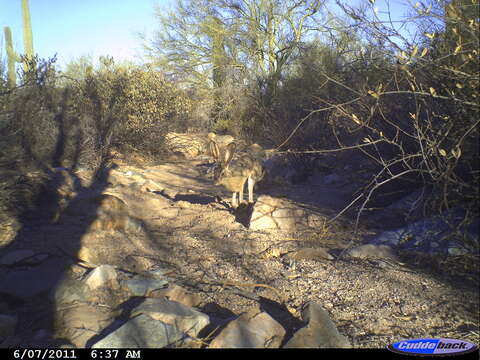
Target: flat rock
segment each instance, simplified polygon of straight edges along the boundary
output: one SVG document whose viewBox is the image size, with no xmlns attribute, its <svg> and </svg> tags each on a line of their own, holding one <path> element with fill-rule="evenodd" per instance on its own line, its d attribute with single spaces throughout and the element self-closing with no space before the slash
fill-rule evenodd
<svg viewBox="0 0 480 360">
<path fill-rule="evenodd" d="M 416 251 L 427 253 L 448 254 L 452 255 L 477 254 L 480 246 L 479 240 L 480 228 L 480 221 L 477 217 L 471 224 L 463 223 L 466 213 L 462 210 L 457 208 L 446 212 L 443 214 L 421 219 L 395 230 L 384 231 L 371 241 L 374 244 L 378 244 L 395 246 L 403 250 Z M 456 229 L 457 233 L 453 230 Z"/>
<path fill-rule="evenodd" d="M 289 200 L 277 198 L 265 195 L 262 195 L 258 197 L 253 210 L 250 222 L 250 229 L 255 230 L 281 230 L 294 231 L 315 228 L 324 222 L 321 217 L 306 209 L 300 207 Z"/>
<path fill-rule="evenodd" d="M 346 337 L 340 334 L 327 312 L 318 304 L 310 302 L 302 313 L 302 318 L 309 323 L 307 326 L 297 331 L 284 347 L 285 348 L 349 348 L 351 345 Z"/>
<path fill-rule="evenodd" d="M 37 266 L 32 267 L 26 270 L 22 270 L 9 272 L 0 275 L 0 293 L 8 294 L 9 295 L 20 298 L 27 298 L 35 296 L 56 286 L 60 281 L 63 276 L 64 271 L 67 269 L 69 262 L 65 259 L 52 256 Z"/>
<path fill-rule="evenodd" d="M 57 312 L 56 317 L 56 322 L 57 328 L 61 329 L 59 334 L 56 335 L 67 339 L 73 344 L 78 347 L 86 347 L 89 340 L 94 336 L 99 334 L 106 327 L 113 322 L 113 318 L 118 314 L 111 313 L 107 308 L 94 306 L 86 303 L 80 303 L 75 306 L 69 306 L 64 309 Z"/>
<path fill-rule="evenodd" d="M 171 301 L 165 298 L 147 298 L 144 302 L 132 310 L 131 317 L 141 314 L 147 315 L 153 319 L 174 326 L 179 332 L 183 332 L 193 337 L 197 335 L 199 331 L 209 324 L 209 317 L 206 315 L 192 308 L 174 301 Z"/>
<path fill-rule="evenodd" d="M 278 348 L 280 345 L 286 333 L 284 328 L 275 320 L 265 312 L 257 312 L 253 311 L 242 315 L 228 324 L 226 328 L 222 330 L 218 336 L 210 343 L 209 348 Z"/>
<path fill-rule="evenodd" d="M 12 265 L 16 263 L 20 262 L 25 259 L 29 258 L 35 255 L 35 254 L 32 250 L 28 249 L 24 249 L 20 250 L 17 250 L 9 252 L 0 257 L 0 265 Z"/>
<path fill-rule="evenodd" d="M 90 292 L 88 287 L 82 282 L 66 277 L 65 277 L 53 288 L 50 294 L 50 298 L 59 306 L 61 304 L 70 304 L 76 302 L 87 302 L 90 297 Z"/>
<path fill-rule="evenodd" d="M 123 282 L 124 286 L 131 292 L 133 296 L 146 296 L 153 291 L 163 288 L 168 285 L 168 280 L 164 279 L 152 278 L 148 278 L 138 275 L 134 277 Z"/>
<path fill-rule="evenodd" d="M 182 287 L 175 284 L 171 284 L 168 288 L 164 289 L 157 290 L 150 294 L 150 296 L 155 297 L 159 297 L 166 296 L 169 300 L 177 302 L 189 307 L 193 307 L 198 306 L 201 302 L 201 297 L 197 294 L 188 292 L 187 290 Z"/>
<path fill-rule="evenodd" d="M 132 318 L 92 346 L 94 348 L 159 348 L 169 346 L 180 346 L 191 341 L 192 337 L 196 337 L 199 331 L 209 324 L 209 317 L 193 309 L 169 300 L 165 298 L 160 299 L 150 298 L 132 310 L 131 315 Z"/>
<path fill-rule="evenodd" d="M 129 320 L 125 323 L 96 343 L 91 346 L 93 348 L 161 348 L 174 343 L 182 339 L 185 335 L 174 326 L 152 319 L 149 315 L 142 314 Z"/>
</svg>

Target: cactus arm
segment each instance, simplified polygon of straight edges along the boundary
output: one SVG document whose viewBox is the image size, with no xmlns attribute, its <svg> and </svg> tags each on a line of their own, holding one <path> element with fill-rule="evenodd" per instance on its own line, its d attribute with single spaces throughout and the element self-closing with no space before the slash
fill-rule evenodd
<svg viewBox="0 0 480 360">
<path fill-rule="evenodd" d="M 16 85 L 16 76 L 15 63 L 20 61 L 20 57 L 16 53 L 13 46 L 12 35 L 10 27 L 4 26 L 4 32 L 6 49 L 7 57 L 7 80 L 9 88 L 14 88 Z"/>
</svg>

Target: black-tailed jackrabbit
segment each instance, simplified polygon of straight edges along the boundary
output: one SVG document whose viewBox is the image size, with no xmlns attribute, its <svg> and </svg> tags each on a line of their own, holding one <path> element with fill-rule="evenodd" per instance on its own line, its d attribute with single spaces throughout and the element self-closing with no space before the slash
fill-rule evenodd
<svg viewBox="0 0 480 360">
<path fill-rule="evenodd" d="M 209 155 L 213 157 L 214 157 L 212 143 L 215 142 L 218 146 L 220 150 L 220 151 L 224 151 L 227 145 L 230 143 L 235 141 L 234 137 L 230 135 L 218 135 L 212 132 L 209 132 L 207 136 L 207 150 Z"/>
<path fill-rule="evenodd" d="M 262 161 L 263 149 L 257 144 L 252 145 L 244 152 L 235 154 L 236 144 L 232 142 L 228 144 L 222 149 L 214 139 L 210 139 L 210 150 L 216 161 L 216 167 L 214 170 L 214 180 L 216 185 L 222 185 L 228 190 L 233 192 L 232 197 L 232 205 L 235 209 L 239 204 L 243 202 L 243 192 L 246 181 L 248 185 L 248 202 L 253 204 L 253 192 L 255 184 L 263 178 L 264 172 Z M 239 192 L 239 201 L 237 204 L 236 195 Z"/>
</svg>

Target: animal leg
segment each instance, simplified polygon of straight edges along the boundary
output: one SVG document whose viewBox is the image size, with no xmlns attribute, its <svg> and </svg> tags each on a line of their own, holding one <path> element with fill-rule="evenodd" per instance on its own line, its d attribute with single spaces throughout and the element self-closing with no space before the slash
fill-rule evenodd
<svg viewBox="0 0 480 360">
<path fill-rule="evenodd" d="M 248 179 L 248 201 L 249 203 L 253 203 L 253 193 L 255 182 L 255 180 L 250 177 Z"/>
<path fill-rule="evenodd" d="M 240 205 L 243 201 L 244 195 L 244 189 L 245 183 L 247 180 L 247 178 L 246 178 L 242 181 L 239 193 L 239 203 Z"/>
<path fill-rule="evenodd" d="M 236 194 L 238 193 L 234 192 L 232 194 L 232 206 L 233 208 L 237 208 L 238 207 L 236 196 Z"/>
</svg>

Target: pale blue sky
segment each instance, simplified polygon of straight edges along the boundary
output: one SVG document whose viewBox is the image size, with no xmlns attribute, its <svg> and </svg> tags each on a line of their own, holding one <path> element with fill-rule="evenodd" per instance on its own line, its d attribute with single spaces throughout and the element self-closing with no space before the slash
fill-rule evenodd
<svg viewBox="0 0 480 360">
<path fill-rule="evenodd" d="M 139 58 L 142 54 L 141 43 L 137 35 L 138 31 L 151 35 L 158 27 L 154 14 L 154 5 L 158 4 L 163 7 L 168 5 L 173 0 L 29 0 L 34 42 L 34 51 L 42 58 L 50 58 L 57 52 L 58 64 L 63 65 L 83 55 L 91 55 L 95 60 L 101 55 L 111 55 L 117 60 L 128 60 L 139 62 Z M 0 39 L 1 53 L 5 57 L 5 46 L 3 36 L 3 26 L 11 26 L 14 44 L 16 52 L 23 53 L 23 46 L 21 9 L 21 0 L 0 0 L 0 24 L 2 28 Z M 390 0 L 395 17 L 402 15 L 404 7 L 400 4 L 405 4 L 409 0 Z M 377 0 L 376 4 L 381 11 L 385 9 L 384 0 Z M 368 0 L 353 0 L 352 3 L 356 3 Z"/>
<path fill-rule="evenodd" d="M 166 4 L 170 0 L 30 0 L 29 4 L 33 31 L 34 45 L 34 51 L 42 58 L 50 58 L 57 52 L 58 64 L 62 65 L 83 55 L 92 55 L 94 59 L 101 55 L 108 54 L 119 60 L 135 60 L 138 54 L 142 54 L 138 32 L 150 33 L 157 27 L 154 15 L 154 4 Z M 21 8 L 21 0 L 0 0 L 0 24 L 2 28 L 0 43 L 2 47 L 1 53 L 5 54 L 5 48 L 3 36 L 3 26 L 11 26 L 15 50 L 22 53 L 23 47 Z"/>
</svg>

